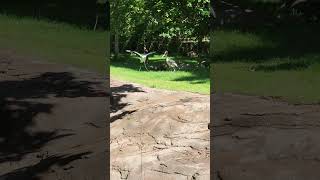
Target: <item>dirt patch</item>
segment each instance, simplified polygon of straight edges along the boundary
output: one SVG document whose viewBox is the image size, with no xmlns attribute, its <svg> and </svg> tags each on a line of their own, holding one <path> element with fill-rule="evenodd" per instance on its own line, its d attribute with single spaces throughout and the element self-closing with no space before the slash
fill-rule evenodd
<svg viewBox="0 0 320 180">
<path fill-rule="evenodd" d="M 104 78 L 96 73 L 80 70 L 72 67 L 55 64 L 40 62 L 31 57 L 18 56 L 14 51 L 0 51 L 0 115 L 1 119 L 0 132 L 0 179 L 18 180 L 25 179 L 41 180 L 42 179 L 51 180 L 64 179 L 62 180 L 75 179 L 105 179 L 107 172 L 107 148 L 106 144 L 107 140 L 107 110 L 106 106 L 108 103 L 105 82 Z"/>
<path fill-rule="evenodd" d="M 212 120 L 211 147 L 213 151 L 213 163 L 215 179 L 226 180 L 245 180 L 249 179 L 270 180 L 301 180 L 306 179 L 311 180 L 315 180 L 319 178 L 320 174 L 319 170 L 320 166 L 320 109 L 320 105 L 295 105 L 270 98 L 229 94 L 213 94 L 211 100 L 212 110 L 211 116 Z"/>
<path fill-rule="evenodd" d="M 110 144 L 111 158 L 111 179 L 154 179 L 152 180 L 163 179 L 173 180 L 182 179 L 209 179 L 210 159 L 210 152 L 209 145 L 210 139 L 208 127 L 209 119 L 209 96 L 197 94 L 153 89 L 140 86 L 140 85 L 111 80 L 111 89 L 114 99 L 111 116 L 111 140 Z"/>
</svg>

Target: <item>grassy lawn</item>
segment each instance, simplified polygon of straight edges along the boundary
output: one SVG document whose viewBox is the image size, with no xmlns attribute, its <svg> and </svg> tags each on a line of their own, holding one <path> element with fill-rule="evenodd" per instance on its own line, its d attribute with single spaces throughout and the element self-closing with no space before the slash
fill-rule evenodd
<svg viewBox="0 0 320 180">
<path fill-rule="evenodd" d="M 0 47 L 6 49 L 13 49 L 21 55 L 29 55 L 42 58 L 48 61 L 60 63 L 65 63 L 84 68 L 104 73 L 106 66 L 106 60 L 105 56 L 106 50 L 106 32 L 95 32 L 66 24 L 60 23 L 49 22 L 41 20 L 40 21 L 29 18 L 18 18 L 10 16 L 0 15 Z M 122 64 L 124 60 L 116 62 L 112 61 L 111 68 L 111 76 L 120 79 L 142 84 L 151 87 L 194 92 L 209 94 L 209 88 L 210 84 L 208 69 L 206 72 L 200 71 L 181 71 L 177 72 L 159 71 L 154 71 L 148 72 L 139 70 L 137 59 L 128 57 L 126 61 L 130 64 Z M 195 60 L 190 60 L 183 58 L 179 59 L 185 59 L 185 63 L 190 61 L 191 65 L 195 63 Z M 157 62 L 157 56 L 150 58 Z"/>
<path fill-rule="evenodd" d="M 316 26 L 297 26 L 284 28 L 262 29 L 250 33 L 238 30 L 218 30 L 214 36 L 213 80 L 214 90 L 218 92 L 225 92 L 284 97 L 290 101 L 315 102 L 320 101 L 320 75 L 320 48 L 319 44 L 320 40 L 320 28 Z M 106 33 L 100 31 L 94 32 L 65 24 L 34 20 L 29 18 L 19 18 L 0 15 L 0 48 L 13 49 L 21 55 L 30 55 L 54 62 L 71 64 L 83 68 L 94 70 L 102 73 L 105 71 Z M 138 83 L 152 87 L 203 93 L 208 94 L 210 89 L 209 74 L 205 69 L 185 70 L 176 72 L 166 71 L 138 71 L 139 65 L 137 58 L 123 56 L 118 60 L 112 61 L 111 70 L 111 75 L 116 78 Z M 174 60 L 187 62 L 193 67 L 195 60 L 177 56 Z M 157 55 L 151 58 L 151 63 L 164 62 Z"/>
<path fill-rule="evenodd" d="M 249 33 L 241 31 L 236 31 L 220 30 L 215 33 L 214 41 L 215 45 L 211 74 L 213 83 L 214 91 L 269 96 L 279 96 L 291 102 L 316 103 L 320 101 L 320 46 L 318 46 L 320 39 L 320 28 L 315 26 L 305 27 L 300 27 L 296 26 L 283 28 L 262 30 Z"/>
<path fill-rule="evenodd" d="M 175 72 L 168 70 L 154 70 L 146 71 L 143 66 L 139 72 L 140 60 L 132 56 L 127 55 L 123 55 L 116 60 L 112 60 L 111 71 L 111 76 L 116 78 L 138 83 L 143 84 L 150 87 L 173 90 L 195 92 L 205 94 L 209 94 L 210 87 L 209 68 L 200 67 L 196 67 L 197 62 L 196 60 L 184 57 L 171 57 L 179 64 L 183 64 L 188 67 Z M 165 60 L 158 55 L 149 58 L 149 65 L 154 67 L 158 67 L 165 64 Z"/>
</svg>

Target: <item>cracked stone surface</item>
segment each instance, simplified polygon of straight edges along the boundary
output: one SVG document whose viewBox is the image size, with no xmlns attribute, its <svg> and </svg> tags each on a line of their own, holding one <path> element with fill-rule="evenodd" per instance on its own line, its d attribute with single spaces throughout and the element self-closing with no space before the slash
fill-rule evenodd
<svg viewBox="0 0 320 180">
<path fill-rule="evenodd" d="M 115 101 L 112 108 L 111 119 L 111 135 L 110 139 L 111 165 L 110 169 L 112 180 L 125 179 L 131 180 L 135 179 L 170 180 L 205 180 L 210 179 L 210 151 L 209 147 L 210 143 L 210 136 L 208 128 L 209 119 L 209 96 L 191 93 L 160 90 L 150 88 L 142 87 L 136 84 L 127 83 L 111 79 L 111 90 Z"/>
<path fill-rule="evenodd" d="M 314 105 L 299 104 L 293 105 L 283 101 L 270 98 L 230 94 L 212 94 L 211 103 L 212 110 L 211 113 L 212 122 L 211 130 L 212 142 L 211 147 L 213 151 L 213 163 L 215 180 L 271 180 L 314 180 L 319 179 L 320 175 L 320 116 L 320 105 Z"/>
</svg>

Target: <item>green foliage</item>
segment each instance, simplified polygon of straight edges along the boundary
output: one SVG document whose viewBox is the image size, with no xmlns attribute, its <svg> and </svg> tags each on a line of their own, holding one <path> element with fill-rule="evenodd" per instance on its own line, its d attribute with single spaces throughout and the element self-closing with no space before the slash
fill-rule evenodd
<svg viewBox="0 0 320 180">
<path fill-rule="evenodd" d="M 113 33 L 118 32 L 122 40 L 128 40 L 133 39 L 137 44 L 141 43 L 145 40 L 151 41 L 160 39 L 161 38 L 170 39 L 177 38 L 187 38 L 191 37 L 202 38 L 208 35 L 209 8 L 209 0 L 179 0 L 175 1 L 161 0 L 122 0 L 124 1 L 111 0 L 111 25 Z"/>
</svg>

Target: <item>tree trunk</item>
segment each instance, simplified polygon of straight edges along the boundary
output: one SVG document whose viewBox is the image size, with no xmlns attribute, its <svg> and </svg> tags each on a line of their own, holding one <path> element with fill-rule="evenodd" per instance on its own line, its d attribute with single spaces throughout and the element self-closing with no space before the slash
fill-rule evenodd
<svg viewBox="0 0 320 180">
<path fill-rule="evenodd" d="M 131 35 L 125 42 L 123 45 L 121 49 L 123 50 L 121 51 L 125 51 L 128 47 L 128 45 L 131 40 L 131 36 L 132 37 Z M 130 49 L 130 48 L 129 47 L 129 49 Z"/>
<path fill-rule="evenodd" d="M 115 42 L 114 46 L 115 52 L 115 58 L 117 58 L 119 54 L 119 35 L 117 31 L 115 33 Z"/>
<path fill-rule="evenodd" d="M 213 57 L 214 51 L 214 31 L 216 23 L 215 22 L 217 18 L 216 10 L 215 8 L 218 0 L 210 0 L 210 28 L 209 26 L 210 30 L 210 39 L 209 44 L 210 42 L 209 49 L 209 56 L 212 57 Z"/>
<path fill-rule="evenodd" d="M 183 54 L 182 45 L 181 37 L 179 37 L 178 39 L 179 43 L 178 41 L 179 44 L 178 49 L 178 53 L 181 53 L 182 52 Z"/>
<path fill-rule="evenodd" d="M 210 42 L 208 43 L 210 43 L 209 47 L 209 51 L 210 57 L 213 57 L 214 51 L 214 33 L 212 29 L 210 32 Z"/>
<path fill-rule="evenodd" d="M 198 48 L 197 46 L 198 55 L 202 54 L 203 50 L 203 37 L 201 36 L 199 37 L 198 38 Z"/>
</svg>

